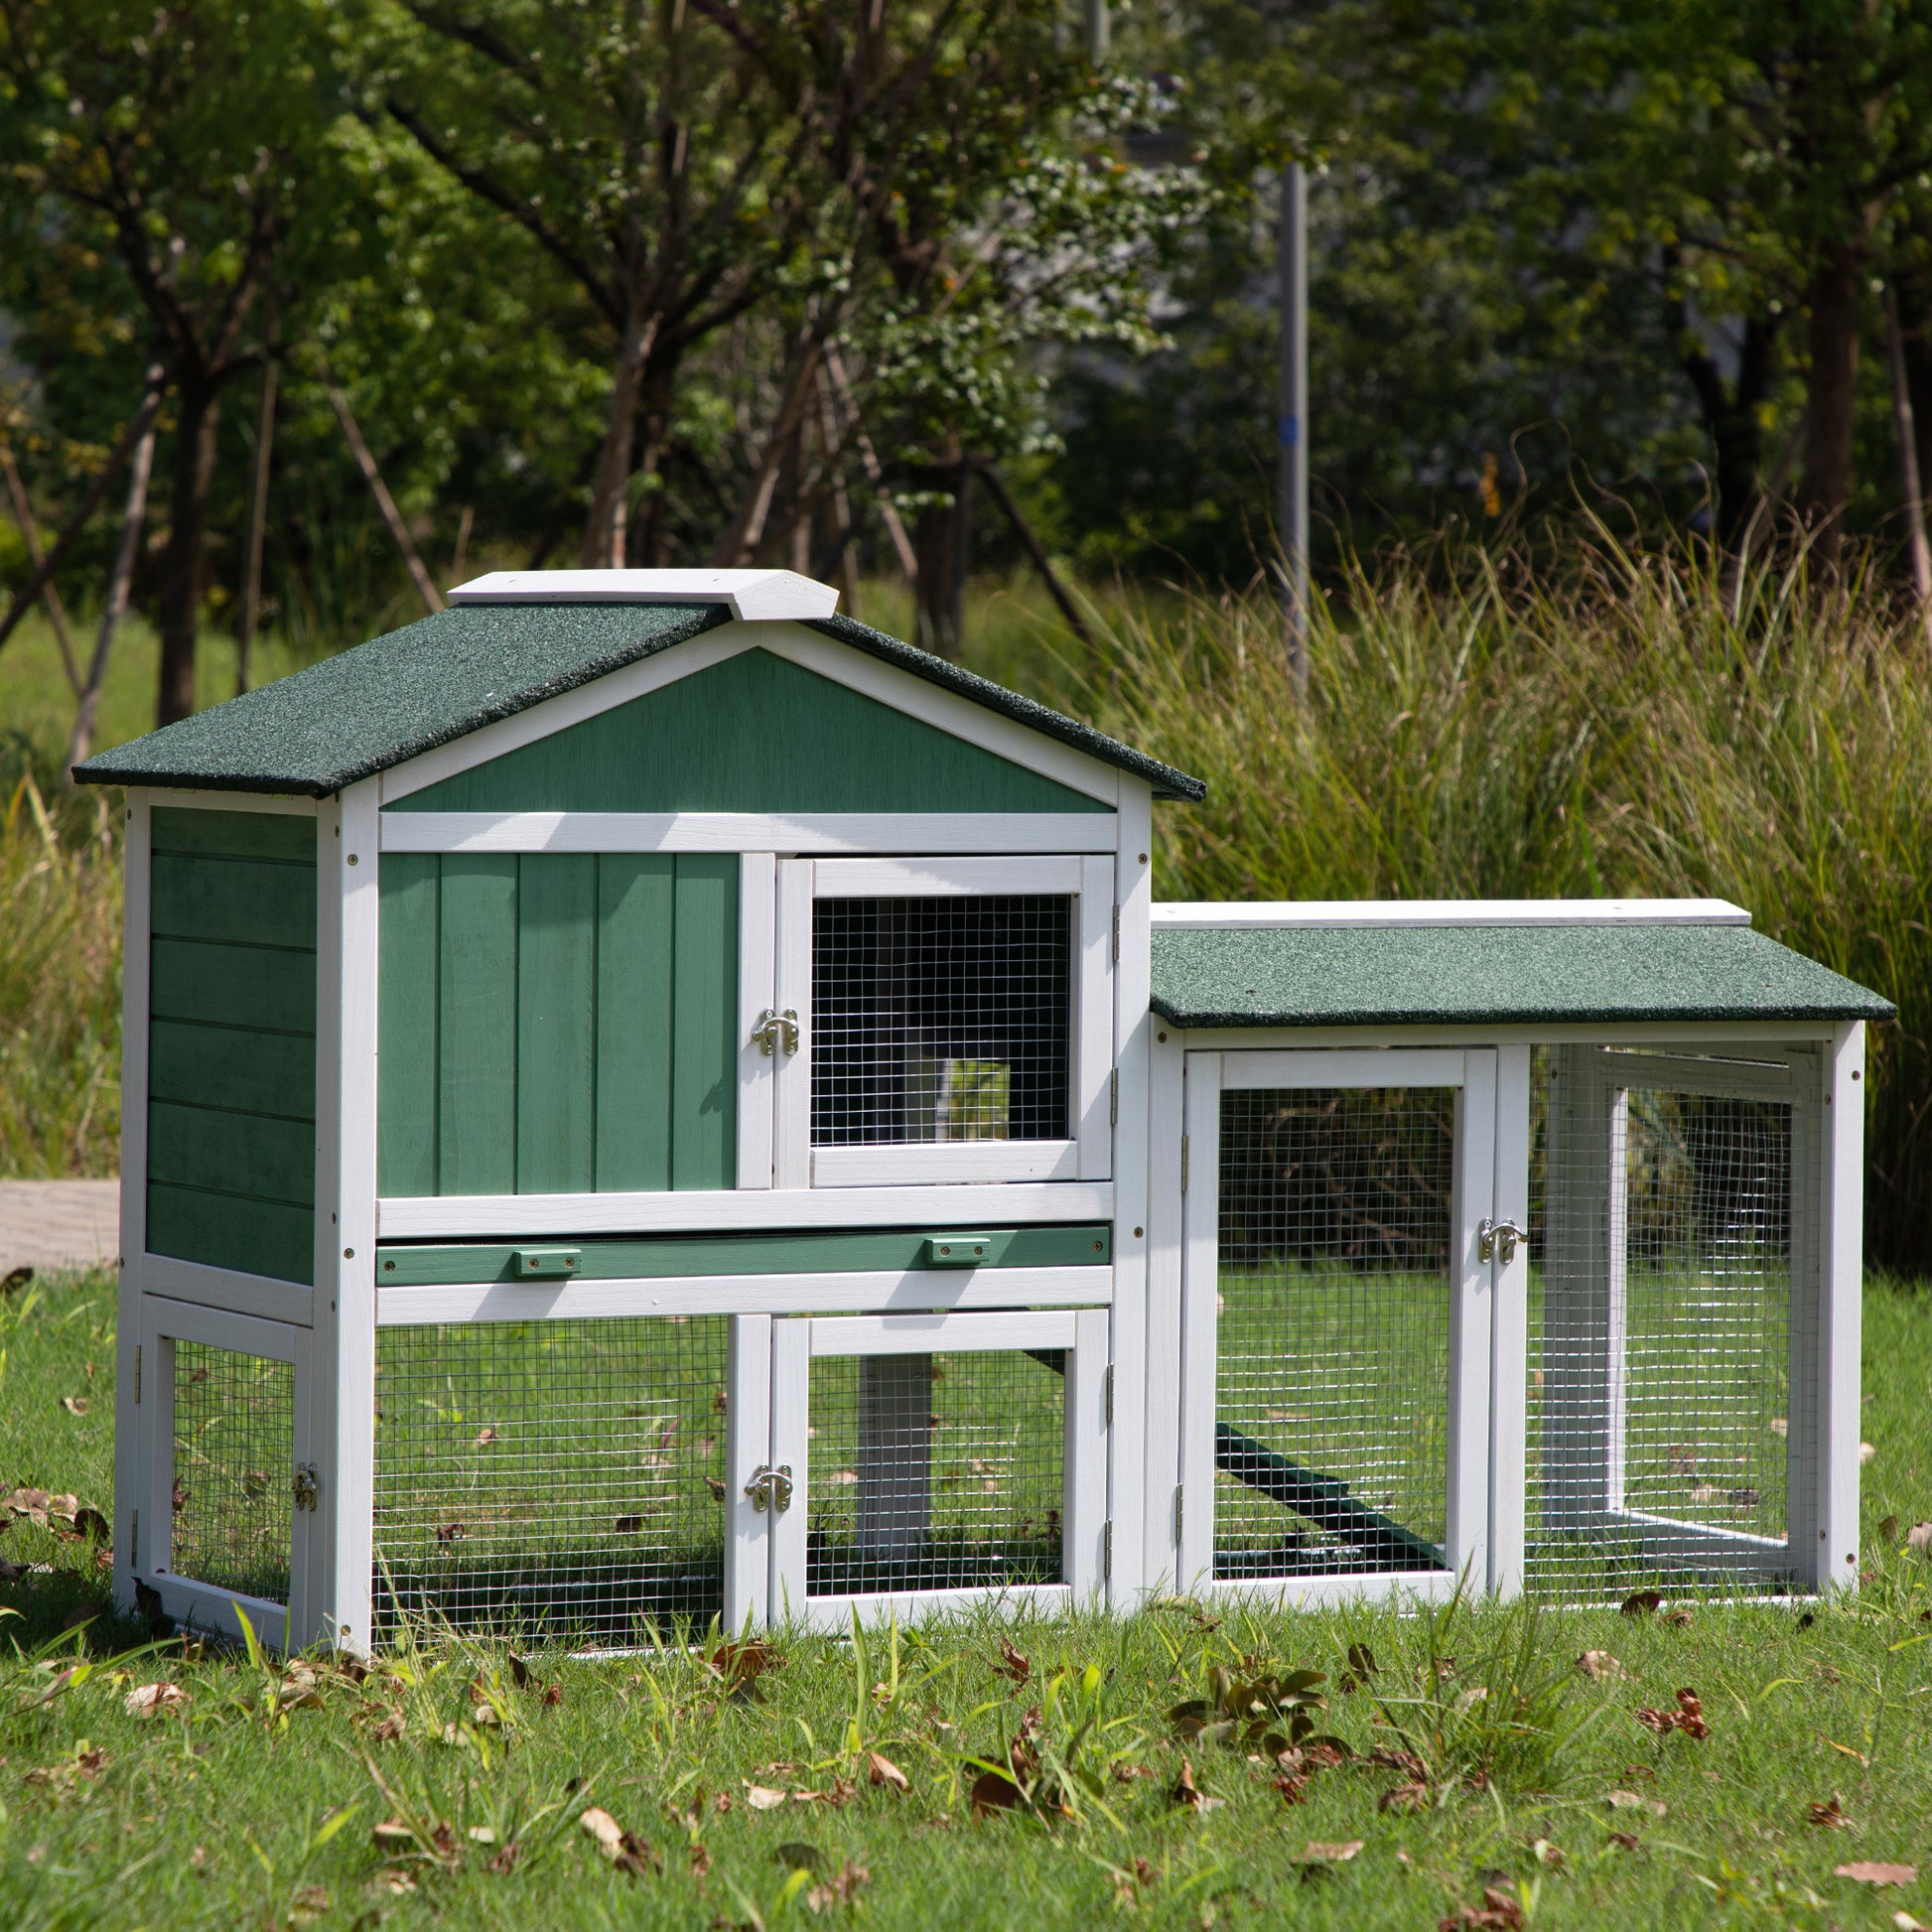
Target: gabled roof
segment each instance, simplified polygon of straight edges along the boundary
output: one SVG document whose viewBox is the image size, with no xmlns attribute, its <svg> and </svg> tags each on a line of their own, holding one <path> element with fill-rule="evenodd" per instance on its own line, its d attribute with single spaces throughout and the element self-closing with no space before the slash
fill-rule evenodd
<svg viewBox="0 0 1932 1932">
<path fill-rule="evenodd" d="M 1416 908 L 1362 906 L 1352 922 L 1339 922 L 1345 907 L 1311 907 L 1308 922 L 1290 922 L 1296 907 L 1156 907 L 1152 940 L 1152 1005 L 1168 1022 L 1185 1029 L 1882 1021 L 1896 1014 L 1890 1002 L 1747 926 L 1737 908 L 1707 901 L 1624 901 L 1588 922 L 1575 901 L 1552 901 L 1543 920 L 1521 903 L 1495 909 L 1494 923 L 1477 923 L 1482 906 L 1445 907 L 1441 917 L 1401 917 Z"/>
<path fill-rule="evenodd" d="M 526 575 L 510 600 L 466 602 L 93 758 L 74 768 L 81 782 L 323 796 L 730 621 L 740 585 L 666 604 L 640 594 L 537 603 Z M 1205 797 L 1204 784 L 1084 725 L 847 618 L 806 620 L 812 627 L 1151 783 L 1157 796 L 1194 800 Z"/>
</svg>

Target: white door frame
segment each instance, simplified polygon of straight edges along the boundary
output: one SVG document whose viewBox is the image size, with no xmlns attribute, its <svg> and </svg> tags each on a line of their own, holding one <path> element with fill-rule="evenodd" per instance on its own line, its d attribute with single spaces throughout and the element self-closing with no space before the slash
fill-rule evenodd
<svg viewBox="0 0 1932 1932">
<path fill-rule="evenodd" d="M 1479 1256 L 1478 1222 L 1495 1214 L 1499 1055 L 1493 1047 L 1190 1051 L 1186 1054 L 1183 1155 L 1179 1584 L 1181 1587 L 1272 1597 L 1306 1606 L 1370 1594 L 1442 1599 L 1464 1578 L 1474 1591 L 1489 1585 L 1489 1547 L 1493 1262 Z M 1450 1308 L 1446 1569 L 1439 1572 L 1377 1572 L 1318 1577 L 1216 1581 L 1212 1576 L 1216 1389 L 1220 1103 L 1222 1092 L 1240 1088 L 1448 1087 L 1455 1091 L 1456 1175 L 1452 1215 L 1458 1257 Z"/>
</svg>

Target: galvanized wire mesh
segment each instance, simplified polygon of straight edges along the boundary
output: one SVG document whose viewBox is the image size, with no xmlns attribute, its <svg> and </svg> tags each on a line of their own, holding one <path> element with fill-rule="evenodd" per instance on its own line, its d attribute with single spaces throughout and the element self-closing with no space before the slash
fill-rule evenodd
<svg viewBox="0 0 1932 1932">
<path fill-rule="evenodd" d="M 291 1363 L 192 1341 L 174 1341 L 172 1530 L 173 1574 L 267 1602 L 288 1603 L 292 1556 L 295 1374 Z"/>
<path fill-rule="evenodd" d="M 1058 1140 L 1070 1133 L 1071 901 L 1062 896 L 981 896 L 920 898 L 821 899 L 815 904 L 813 942 L 812 1137 L 815 1145 L 837 1146 L 988 1140 Z"/>
<path fill-rule="evenodd" d="M 473 1631 L 519 1632 L 586 1644 L 621 1645 L 683 1620 L 706 1620 L 723 1606 L 728 1316 L 666 1316 L 379 1328 L 374 1490 L 374 1590 L 377 1633 L 387 1633 L 405 1613 Z"/>
<path fill-rule="evenodd" d="M 932 1590 L 1058 1583 L 1063 1579 L 1064 1440 L 1064 1356 L 1062 1351 L 977 1350 L 968 1352 L 815 1358 L 810 1369 L 807 1594 Z"/>
<path fill-rule="evenodd" d="M 1532 1261 L 1529 1300 L 1526 1587 L 1573 1601 L 1614 1596 L 1649 1582 L 1749 1588 L 1789 1581 L 1789 1462 L 1808 1458 L 1814 1399 L 1807 1344 L 1794 1351 L 1794 1109 L 1791 1100 L 1699 1092 L 1680 1066 L 1663 1079 L 1637 1054 L 1566 1046 L 1537 1054 L 1533 1082 Z M 1723 1064 L 1712 1061 L 1711 1083 L 1723 1085 Z"/>
<path fill-rule="evenodd" d="M 1228 1579 L 1439 1568 L 1446 1536 L 1449 1349 L 1456 1099 L 1452 1089 L 1228 1090 L 1221 1100 L 1213 1574 Z"/>
</svg>

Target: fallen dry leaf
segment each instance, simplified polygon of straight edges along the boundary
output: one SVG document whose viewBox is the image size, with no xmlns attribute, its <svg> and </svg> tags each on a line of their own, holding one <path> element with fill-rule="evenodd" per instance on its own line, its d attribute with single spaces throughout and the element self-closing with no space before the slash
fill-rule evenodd
<svg viewBox="0 0 1932 1932">
<path fill-rule="evenodd" d="M 1191 1809 L 1203 1815 L 1222 1806 L 1225 1801 L 1200 1792 L 1195 1785 L 1190 1761 L 1183 1757 L 1179 1775 L 1171 1793 L 1171 1800 L 1173 1804 Z"/>
<path fill-rule="evenodd" d="M 905 1774 L 892 1761 L 876 1751 L 867 1751 L 869 1782 L 873 1787 L 888 1787 L 903 1792 L 909 1790 L 909 1782 Z"/>
<path fill-rule="evenodd" d="M 1875 1447 L 1867 1442 L 1861 1442 L 1858 1450 L 1858 1460 L 1862 1466 L 1870 1463 L 1875 1457 L 1877 1452 Z"/>
<path fill-rule="evenodd" d="M 1532 1843 L 1532 1853 L 1538 1863 L 1553 1871 L 1560 1871 L 1565 1868 L 1567 1862 L 1565 1855 L 1559 1847 L 1547 1839 L 1539 1838 Z"/>
<path fill-rule="evenodd" d="M 1279 1775 L 1273 1780 L 1274 1787 L 1288 1804 L 1297 1805 L 1304 1802 L 1311 1780 L 1310 1775 L 1305 1772 Z"/>
<path fill-rule="evenodd" d="M 1323 1842 L 1307 1841 L 1302 1857 L 1303 1863 L 1339 1864 L 1352 1861 L 1364 1847 L 1365 1841 Z"/>
<path fill-rule="evenodd" d="M 1639 1839 L 1633 1834 L 1621 1831 L 1614 1831 L 1608 1834 L 1608 1841 L 1626 1852 L 1632 1852 L 1638 1849 Z"/>
<path fill-rule="evenodd" d="M 545 1688 L 540 1701 L 545 1708 L 554 1708 L 562 1702 L 563 1693 L 561 1683 L 554 1682 Z"/>
<path fill-rule="evenodd" d="M 1464 1906 L 1452 1915 L 1438 1921 L 1438 1932 L 1512 1932 L 1526 1923 L 1520 1903 L 1513 1894 L 1496 1885 L 1484 1887 L 1482 1907 Z"/>
<path fill-rule="evenodd" d="M 84 1397 L 64 1396 L 61 1400 L 61 1407 L 68 1413 L 76 1417 L 83 1417 L 88 1413 L 90 1406 L 90 1398 Z"/>
<path fill-rule="evenodd" d="M 483 1447 L 494 1444 L 499 1440 L 498 1432 L 494 1426 L 484 1426 L 475 1439 L 474 1447 Z"/>
<path fill-rule="evenodd" d="M 1613 1654 L 1605 1650 L 1587 1650 L 1579 1656 L 1576 1668 L 1592 1681 L 1617 1680 L 1627 1675 L 1623 1667 Z"/>
<path fill-rule="evenodd" d="M 831 1905 L 849 1905 L 860 1888 L 869 1882 L 871 1874 L 868 1867 L 847 1862 L 837 1874 L 810 1887 L 805 1894 L 808 1907 L 816 1914 Z"/>
<path fill-rule="evenodd" d="M 999 1772 L 988 1770 L 981 1773 L 972 1787 L 969 1801 L 972 1814 L 976 1819 L 994 1810 L 1013 1809 L 1021 1804 L 1021 1794 L 1014 1780 Z"/>
<path fill-rule="evenodd" d="M 1663 1598 L 1661 1592 L 1654 1589 L 1644 1589 L 1633 1592 L 1624 1599 L 1620 1606 L 1620 1615 L 1633 1618 L 1654 1614 L 1662 1606 Z"/>
<path fill-rule="evenodd" d="M 1829 1828 L 1847 1828 L 1850 1823 L 1843 1810 L 1840 1794 L 1834 1790 L 1828 1802 L 1813 1802 L 1809 1808 L 1809 1823 L 1815 1826 Z"/>
<path fill-rule="evenodd" d="M 1425 1809 L 1429 1802 L 1429 1787 L 1419 1780 L 1396 1784 L 1383 1793 L 1378 1803 L 1378 1810 L 1388 1812 L 1412 1813 Z"/>
<path fill-rule="evenodd" d="M 1010 1639 L 1002 1636 L 1000 1643 L 1002 1663 L 994 1667 L 996 1674 L 1007 1677 L 1017 1685 L 1024 1685 L 1030 1680 L 1032 1667 L 1029 1659 L 1014 1646 Z"/>
<path fill-rule="evenodd" d="M 1632 1791 L 1617 1789 L 1607 1793 L 1607 1803 L 1616 1810 L 1645 1809 L 1660 1817 L 1667 1815 L 1667 1807 L 1662 1801 L 1647 1799 Z"/>
<path fill-rule="evenodd" d="M 129 1692 L 124 1700 L 124 1709 L 129 1716 L 141 1719 L 150 1719 L 171 1714 L 183 1708 L 188 1701 L 188 1694 L 174 1683 L 161 1682 L 141 1686 Z"/>
<path fill-rule="evenodd" d="M 1635 1712 L 1636 1720 L 1660 1736 L 1678 1730 L 1701 1741 L 1709 1735 L 1709 1727 L 1702 1715 L 1700 1698 L 1692 1688 L 1684 1687 L 1676 1691 L 1677 1707 L 1675 1711 L 1641 1707 Z"/>
<path fill-rule="evenodd" d="M 781 1789 L 747 1783 L 746 1788 L 746 1802 L 753 1811 L 764 1811 L 778 1808 L 786 1802 L 787 1794 Z"/>
<path fill-rule="evenodd" d="M 1907 1533 L 1905 1542 L 1908 1551 L 1932 1558 L 1932 1520 L 1914 1525 Z"/>
<path fill-rule="evenodd" d="M 648 1844 L 621 1826 L 609 1812 L 599 1807 L 593 1807 L 580 1814 L 580 1827 L 595 1840 L 604 1856 L 620 1868 L 640 1876 L 660 1863 Z"/>
<path fill-rule="evenodd" d="M 1835 1875 L 1875 1886 L 1901 1886 L 1914 1883 L 1918 1877 L 1917 1867 L 1909 1864 L 1868 1861 L 1860 1861 L 1835 1867 Z"/>
<path fill-rule="evenodd" d="M 1894 1912 L 1891 1922 L 1895 1932 L 1932 1932 L 1932 1928 L 1928 1928 L 1911 1914 L 1903 1909 Z"/>
</svg>

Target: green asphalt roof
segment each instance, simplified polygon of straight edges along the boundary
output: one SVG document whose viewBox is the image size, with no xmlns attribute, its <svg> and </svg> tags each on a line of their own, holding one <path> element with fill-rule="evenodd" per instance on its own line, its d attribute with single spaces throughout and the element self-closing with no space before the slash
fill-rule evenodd
<svg viewBox="0 0 1932 1932">
<path fill-rule="evenodd" d="M 1559 926 L 1155 927 L 1152 937 L 1152 1006 L 1168 1021 L 1183 1029 L 1779 1021 L 1824 1022 L 1890 1019 L 1896 1008 L 1880 997 L 1744 925 L 1629 922 Z"/>
<path fill-rule="evenodd" d="M 323 796 L 733 620 L 724 605 L 560 604 L 456 606 L 93 758 L 74 768 L 81 782 Z M 1152 783 L 1157 796 L 1196 801 L 1205 796 L 1204 784 L 1084 725 L 847 618 L 832 618 L 810 626 Z"/>
</svg>

